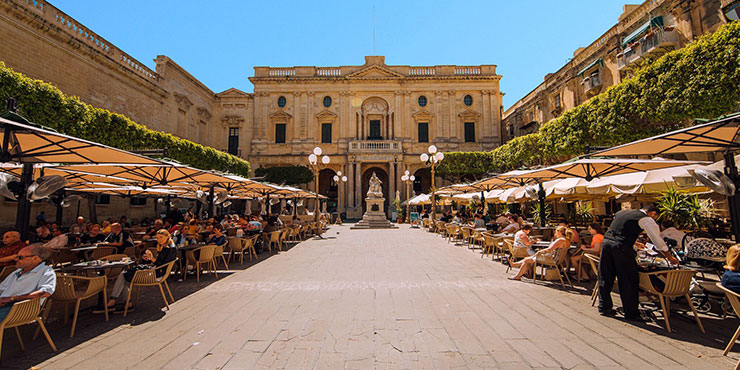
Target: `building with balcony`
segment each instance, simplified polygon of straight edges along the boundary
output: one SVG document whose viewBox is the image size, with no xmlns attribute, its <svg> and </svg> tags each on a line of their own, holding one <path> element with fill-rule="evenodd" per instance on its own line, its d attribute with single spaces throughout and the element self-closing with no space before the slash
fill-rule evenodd
<svg viewBox="0 0 740 370">
<path fill-rule="evenodd" d="M 617 23 L 588 46 L 577 48 L 573 54 L 573 58 L 556 72 L 547 74 L 540 85 L 505 110 L 502 121 L 504 141 L 536 131 L 540 125 L 557 117 L 565 111 L 579 105 L 632 75 L 639 67 L 651 62 L 669 51 L 682 47 L 703 34 L 714 32 L 723 24 L 737 18 L 738 0 L 648 0 L 639 5 L 625 5 Z"/>
</svg>

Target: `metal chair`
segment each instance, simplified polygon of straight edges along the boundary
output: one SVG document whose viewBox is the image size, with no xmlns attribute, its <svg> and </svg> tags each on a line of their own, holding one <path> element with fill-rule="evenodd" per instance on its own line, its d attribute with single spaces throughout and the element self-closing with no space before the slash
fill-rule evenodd
<svg viewBox="0 0 740 370">
<path fill-rule="evenodd" d="M 15 303 L 10 309 L 7 316 L 0 323 L 0 352 L 1 354 L 3 332 L 7 328 L 14 328 L 21 350 L 25 349 L 18 327 L 24 325 L 36 322 L 46 338 L 52 350 L 56 353 L 57 349 L 49 334 L 40 316 L 41 308 L 40 298 L 35 298 L 22 301 Z"/>
<path fill-rule="evenodd" d="M 592 254 L 584 253 L 583 255 L 587 260 L 592 269 L 593 272 L 597 278 L 593 290 L 591 297 L 592 303 L 592 307 L 594 306 L 596 301 L 598 297 L 598 274 L 599 276 L 598 268 L 600 257 Z"/>
<path fill-rule="evenodd" d="M 45 308 L 43 317 L 46 318 L 51 310 L 52 303 L 56 302 L 64 304 L 64 323 L 66 324 L 68 320 L 68 312 L 69 304 L 75 303 L 72 325 L 69 336 L 72 338 L 75 331 L 81 302 L 86 299 L 97 296 L 99 293 L 103 293 L 103 297 L 107 297 L 107 276 L 91 277 L 85 277 L 57 274 L 57 278 L 56 288 Z M 105 321 L 109 320 L 107 305 L 104 305 Z M 81 286 L 87 285 L 83 290 Z"/>
<path fill-rule="evenodd" d="M 740 294 L 726 288 L 720 282 L 716 282 L 716 286 L 725 293 L 726 296 L 736 315 L 736 316 L 740 317 Z M 740 325 L 739 325 L 733 336 L 727 345 L 722 354 L 724 356 L 726 356 L 734 345 L 740 335 Z"/>
<path fill-rule="evenodd" d="M 137 270 L 134 275 L 130 283 L 126 301 L 124 305 L 124 318 L 127 314 L 133 289 L 137 287 L 137 292 L 134 305 L 138 302 L 141 287 L 152 286 L 158 286 L 166 307 L 169 311 L 169 305 L 163 289 L 166 288 L 172 302 L 173 304 L 175 301 L 170 289 L 166 281 L 170 274 L 177 260 L 177 259 L 155 268 L 144 270 Z M 164 274 L 160 277 L 155 276 L 158 270 L 164 270 Z"/>
<path fill-rule="evenodd" d="M 657 295 L 660 301 L 663 313 L 667 331 L 671 334 L 671 329 L 669 320 L 670 310 L 670 298 L 685 297 L 687 302 L 693 313 L 697 323 L 703 333 L 706 333 L 695 308 L 688 293 L 690 289 L 691 281 L 695 274 L 694 270 L 671 270 L 667 271 L 660 271 L 644 273 L 639 273 L 639 284 L 640 288 L 651 294 Z M 662 291 L 655 288 L 650 278 L 652 276 L 657 276 L 664 280 L 665 286 Z"/>
</svg>

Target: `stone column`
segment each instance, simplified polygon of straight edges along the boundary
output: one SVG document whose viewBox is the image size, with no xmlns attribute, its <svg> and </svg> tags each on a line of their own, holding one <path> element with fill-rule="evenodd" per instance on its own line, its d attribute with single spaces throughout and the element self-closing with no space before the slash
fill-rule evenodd
<svg viewBox="0 0 740 370">
<path fill-rule="evenodd" d="M 361 208 L 362 202 L 362 194 L 361 177 L 362 179 L 361 163 L 356 161 L 355 166 L 356 166 L 355 171 L 355 188 L 354 192 L 355 198 L 355 207 Z"/>
<path fill-rule="evenodd" d="M 435 95 L 436 101 L 435 108 L 436 112 L 434 117 L 435 121 L 436 130 L 434 131 L 434 135 L 429 135 L 430 142 L 434 142 L 438 140 L 443 134 L 443 130 L 442 107 L 441 108 L 442 102 L 442 97 L 443 91 L 435 91 Z"/>
<path fill-rule="evenodd" d="M 391 208 L 393 204 L 393 200 L 395 200 L 396 184 L 396 169 L 397 165 L 395 161 L 389 163 L 389 177 L 388 175 L 389 181 L 389 200 L 387 200 L 390 207 L 388 209 L 390 214 Z"/>
<path fill-rule="evenodd" d="M 346 202 L 346 208 L 355 207 L 354 200 L 354 186 L 355 182 L 354 173 L 354 163 L 350 161 L 347 165 L 347 175 L 348 179 L 346 188 L 348 193 L 345 196 Z"/>
</svg>

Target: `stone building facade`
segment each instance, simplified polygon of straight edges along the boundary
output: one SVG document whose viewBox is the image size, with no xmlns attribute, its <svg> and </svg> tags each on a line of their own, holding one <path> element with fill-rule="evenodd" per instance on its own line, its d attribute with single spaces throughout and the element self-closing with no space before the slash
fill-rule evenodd
<svg viewBox="0 0 740 370">
<path fill-rule="evenodd" d="M 405 200 L 405 192 L 400 177 L 406 169 L 416 175 L 415 191 L 426 191 L 431 182 L 428 170 L 418 158 L 432 143 L 442 151 L 490 150 L 501 144 L 502 95 L 495 65 L 461 66 L 450 65 L 428 66 L 386 65 L 383 56 L 368 56 L 363 65 L 330 67 L 256 67 L 253 78 L 254 94 L 232 88 L 216 94 L 168 57 L 157 55 L 155 71 L 149 68 L 45 0 L 0 0 L 0 61 L 19 72 L 55 84 L 66 94 L 79 96 L 85 102 L 123 114 L 141 124 L 237 155 L 250 161 L 253 167 L 298 164 L 307 165 L 307 155 L 319 145 L 332 162 L 320 172 L 319 192 L 335 198 L 338 190 L 332 179 L 337 170 L 350 177 L 342 190 L 341 210 L 351 217 L 361 216 L 368 179 L 374 171 L 382 181 L 388 204 L 398 192 Z"/>
<path fill-rule="evenodd" d="M 728 12 L 738 4 L 736 0 L 647 0 L 638 5 L 625 5 L 617 23 L 589 45 L 575 50 L 573 58 L 556 72 L 547 74 L 541 84 L 505 110 L 502 121 L 504 141 L 537 131 L 542 124 L 558 116 L 565 111 L 581 104 L 599 93 L 629 77 L 636 68 L 649 62 L 672 50 L 680 48 L 703 34 L 714 32 L 729 19 L 722 13 Z"/>
</svg>

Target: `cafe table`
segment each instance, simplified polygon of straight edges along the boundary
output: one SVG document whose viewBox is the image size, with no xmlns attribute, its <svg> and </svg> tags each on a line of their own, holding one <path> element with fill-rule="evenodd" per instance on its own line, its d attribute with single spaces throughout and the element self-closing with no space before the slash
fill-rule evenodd
<svg viewBox="0 0 740 370">
<path fill-rule="evenodd" d="M 63 266 L 54 270 L 63 273 L 83 273 L 87 274 L 92 273 L 99 275 L 103 274 L 108 275 L 108 270 L 115 268 L 128 269 L 137 262 L 130 259 L 125 259 L 121 261 L 89 261 L 73 264 Z M 105 302 L 105 298 L 102 292 L 99 292 L 97 299 L 97 305 L 94 309 L 103 309 Z"/>
</svg>

